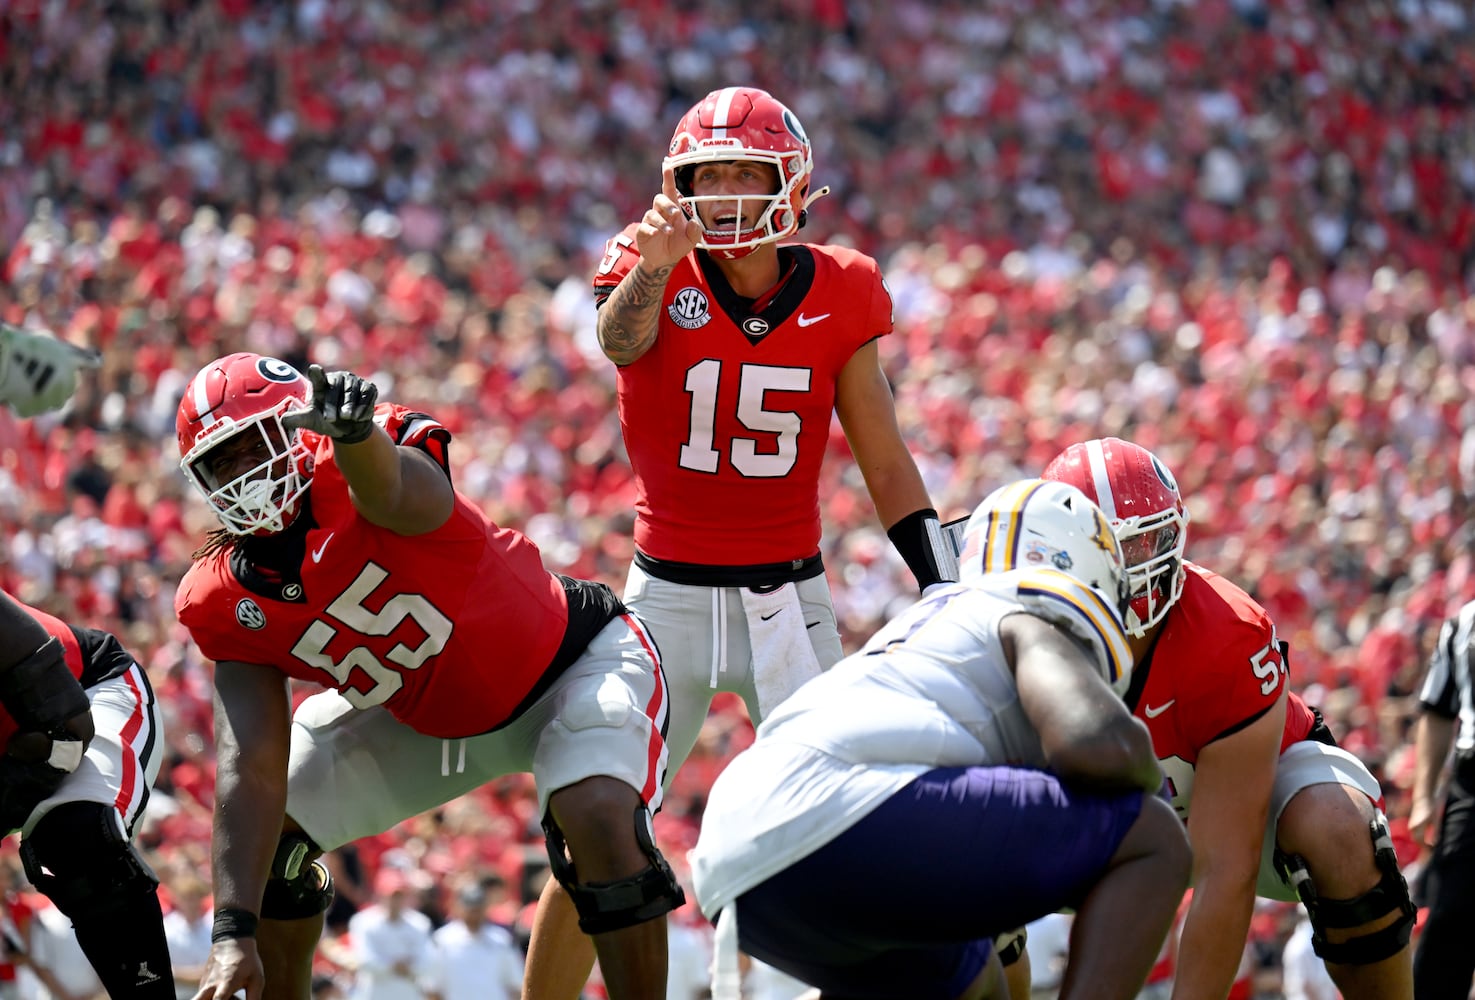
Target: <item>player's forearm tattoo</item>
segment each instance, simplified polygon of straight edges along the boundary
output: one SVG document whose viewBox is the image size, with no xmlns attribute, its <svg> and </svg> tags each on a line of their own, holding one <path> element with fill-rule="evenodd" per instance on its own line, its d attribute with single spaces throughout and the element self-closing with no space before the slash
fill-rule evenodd
<svg viewBox="0 0 1475 1000">
<path fill-rule="evenodd" d="M 628 364 L 641 356 L 655 340 L 658 328 L 659 310 L 667 281 L 673 268 L 668 266 L 648 272 L 638 266 L 631 270 L 610 295 L 601 310 L 597 328 L 600 344 L 607 356 L 617 364 Z"/>
</svg>

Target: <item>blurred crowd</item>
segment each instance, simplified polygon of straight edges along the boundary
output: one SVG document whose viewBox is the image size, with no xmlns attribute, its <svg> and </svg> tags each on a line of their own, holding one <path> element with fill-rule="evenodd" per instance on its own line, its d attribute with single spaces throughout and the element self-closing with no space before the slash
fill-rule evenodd
<svg viewBox="0 0 1475 1000">
<path fill-rule="evenodd" d="M 147 667 L 166 710 L 170 750 L 144 838 L 166 881 L 206 872 L 212 780 L 209 670 L 172 618 L 172 589 L 212 520 L 178 475 L 172 416 L 183 385 L 206 360 L 241 349 L 373 375 L 385 396 L 427 409 L 454 431 L 457 484 L 499 521 L 526 529 L 554 569 L 621 585 L 630 554 L 633 487 L 615 416 L 612 369 L 594 344 L 590 280 L 606 239 L 649 206 L 672 124 L 697 97 L 729 82 L 762 85 L 791 105 L 815 142 L 816 180 L 836 192 L 813 208 L 803 239 L 855 245 L 880 260 L 896 302 L 896 333 L 882 343 L 904 429 L 940 511 L 960 517 L 1000 481 L 1036 472 L 1069 442 L 1112 433 L 1151 447 L 1176 471 L 1193 515 L 1188 554 L 1242 584 L 1270 610 L 1292 648 L 1291 678 L 1383 780 L 1396 823 L 1410 772 L 1408 703 L 1442 617 L 1475 595 L 1475 14 L 1456 0 L 1063 0 L 765 0 L 668 4 L 607 0 L 297 0 L 13 0 L 0 6 L 0 318 L 103 349 L 105 362 L 67 413 L 24 423 L 0 414 L 0 584 L 29 603 L 119 633 Z M 339 857 L 347 907 L 364 900 L 386 854 L 436 893 L 469 873 L 505 886 L 508 923 L 534 892 L 542 848 L 529 783 L 513 777 Z M 853 644 L 913 595 L 837 432 L 823 483 L 826 560 L 844 633 Z M 707 784 L 752 733 L 736 701 L 723 697 L 657 824 L 673 860 L 693 841 Z"/>
</svg>

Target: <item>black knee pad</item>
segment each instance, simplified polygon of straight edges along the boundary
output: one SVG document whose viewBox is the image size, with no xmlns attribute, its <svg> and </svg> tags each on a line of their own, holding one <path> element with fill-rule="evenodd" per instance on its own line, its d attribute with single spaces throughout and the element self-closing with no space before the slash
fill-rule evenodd
<svg viewBox="0 0 1475 1000">
<path fill-rule="evenodd" d="M 637 842 L 650 863 L 648 867 L 635 875 L 609 883 L 587 884 L 579 881 L 574 863 L 567 857 L 565 840 L 550 811 L 544 818 L 543 824 L 552 874 L 569 894 L 579 915 L 579 925 L 584 934 L 593 935 L 623 929 L 663 916 L 685 903 L 685 895 L 666 861 L 654 844 L 649 811 L 642 805 L 635 808 L 634 819 Z"/>
<path fill-rule="evenodd" d="M 1360 896 L 1343 900 L 1323 898 L 1317 892 L 1303 856 L 1275 850 L 1275 866 L 1282 876 L 1296 891 L 1311 917 L 1313 951 L 1325 961 L 1336 964 L 1363 965 L 1380 962 L 1398 953 L 1408 944 L 1416 919 L 1416 910 L 1411 900 L 1407 883 L 1400 870 L 1385 817 L 1380 812 L 1368 827 L 1373 841 L 1375 862 L 1381 874 L 1379 883 Z M 1379 930 L 1335 943 L 1327 939 L 1325 930 L 1358 927 L 1395 912 L 1400 914 L 1398 919 Z"/>
<path fill-rule="evenodd" d="M 330 874 L 320 861 L 309 859 L 321 851 L 311 839 L 301 834 L 284 834 L 279 843 L 262 901 L 261 918 L 276 920 L 294 920 L 314 917 L 327 911 L 334 898 L 334 885 Z"/>
<path fill-rule="evenodd" d="M 93 920 L 126 907 L 134 896 L 154 893 L 159 880 L 126 837 L 114 807 L 92 802 L 68 802 L 57 806 L 45 814 L 22 844 L 20 852 L 26 875 L 33 885 L 51 900 L 61 912 L 73 920 Z"/>
</svg>

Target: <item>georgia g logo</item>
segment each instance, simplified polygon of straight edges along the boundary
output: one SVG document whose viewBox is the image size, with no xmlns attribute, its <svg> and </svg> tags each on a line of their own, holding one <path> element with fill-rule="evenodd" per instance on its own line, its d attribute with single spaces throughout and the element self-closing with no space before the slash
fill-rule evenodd
<svg viewBox="0 0 1475 1000">
<path fill-rule="evenodd" d="M 1162 462 L 1154 455 L 1151 457 L 1154 470 L 1161 481 L 1169 490 L 1175 493 L 1179 492 L 1179 488 L 1172 474 Z"/>
<path fill-rule="evenodd" d="M 255 631 L 265 628 L 266 622 L 264 613 L 254 600 L 245 597 L 236 603 L 235 616 L 238 623 L 245 628 Z"/>
<path fill-rule="evenodd" d="M 291 365 L 279 359 L 271 357 L 262 357 L 256 364 L 258 373 L 264 378 L 270 381 L 280 383 L 290 383 L 298 380 L 301 376 Z"/>
</svg>

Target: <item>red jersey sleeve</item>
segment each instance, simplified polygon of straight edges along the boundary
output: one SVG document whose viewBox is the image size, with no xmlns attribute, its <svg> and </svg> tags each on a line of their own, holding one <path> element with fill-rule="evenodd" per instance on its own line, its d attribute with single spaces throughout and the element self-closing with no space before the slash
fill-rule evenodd
<svg viewBox="0 0 1475 1000">
<path fill-rule="evenodd" d="M 1287 681 L 1280 643 L 1268 614 L 1239 587 L 1208 571 L 1190 564 L 1184 593 L 1153 655 L 1153 672 L 1164 671 L 1177 679 L 1177 721 L 1195 752 L 1205 745 L 1247 725 L 1274 705 Z"/>
<path fill-rule="evenodd" d="M 868 328 L 877 336 L 889 334 L 894 329 L 894 304 L 889 290 L 876 262 L 868 256 L 856 254 L 874 274 L 874 280 L 869 313 Z"/>
<path fill-rule="evenodd" d="M 66 667 L 79 681 L 84 675 L 85 661 L 76 634 L 62 621 L 47 613 L 32 607 L 12 597 L 16 604 L 26 611 L 44 628 L 48 635 L 58 640 L 62 646 Z M 4 709 L 0 709 L 0 749 L 8 744 L 10 738 L 18 728 L 15 722 Z"/>
<path fill-rule="evenodd" d="M 597 268 L 593 281 L 593 287 L 597 302 L 601 303 L 639 261 L 640 255 L 635 242 L 635 234 L 638 224 L 632 223 L 620 233 L 608 239 L 605 246 L 605 254 Z"/>
<path fill-rule="evenodd" d="M 398 404 L 382 403 L 376 408 L 376 419 L 397 445 L 419 448 L 431 456 L 450 478 L 449 453 L 451 434 L 439 421 L 425 413 L 411 410 Z"/>
<path fill-rule="evenodd" d="M 216 595 L 227 593 L 233 586 L 233 578 L 229 566 L 229 552 L 218 552 L 194 562 L 181 580 L 175 594 L 175 613 L 178 620 L 187 630 L 202 656 L 214 662 L 252 659 L 251 653 L 243 648 L 238 636 L 241 627 L 236 618 L 220 614 L 221 606 L 211 607 L 218 599 Z M 252 600 L 243 593 L 235 602 L 234 614 L 239 615 L 247 613 L 241 602 Z M 262 662 L 273 662 L 262 658 Z"/>
</svg>

